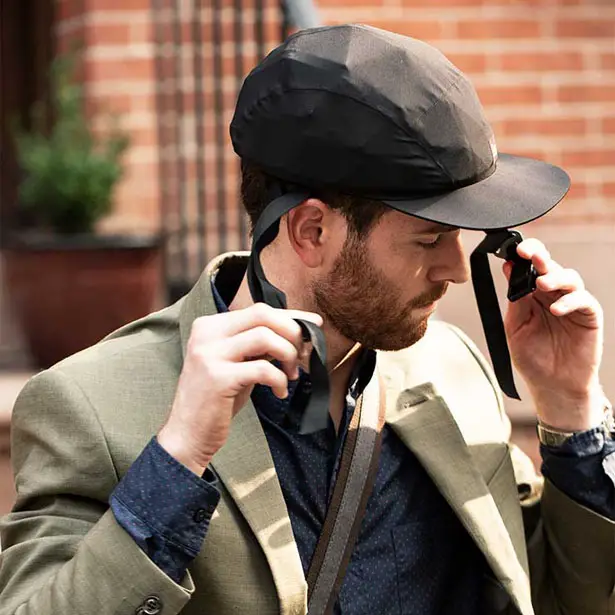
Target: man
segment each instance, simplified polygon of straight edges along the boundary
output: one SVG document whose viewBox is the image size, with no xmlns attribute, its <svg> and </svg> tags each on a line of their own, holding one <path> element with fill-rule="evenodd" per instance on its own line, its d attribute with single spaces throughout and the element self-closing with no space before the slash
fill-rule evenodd
<svg viewBox="0 0 615 615">
<path fill-rule="evenodd" d="M 353 417 L 379 405 L 371 393 L 382 377 L 386 406 L 378 468 L 353 550 L 330 610 L 345 614 L 449 614 L 596 615 L 614 612 L 615 550 L 613 444 L 598 376 L 602 347 L 602 312 L 576 272 L 557 265 L 540 242 L 528 238 L 517 251 L 537 269 L 536 291 L 509 306 L 505 323 L 511 353 L 534 398 L 543 440 L 545 486 L 534 475 L 529 461 L 508 444 L 509 428 L 493 373 L 469 340 L 455 328 L 428 319 L 449 284 L 469 280 L 458 228 L 497 229 L 527 222 L 553 208 L 568 188 L 562 172 L 541 162 L 500 156 L 470 83 L 434 49 L 417 41 L 359 25 L 301 31 L 272 53 L 246 80 L 230 132 L 242 163 L 242 196 L 255 230 L 253 255 L 224 255 L 211 263 L 192 291 L 177 304 L 121 329 L 99 344 L 36 376 L 23 390 L 14 412 L 13 451 L 18 499 L 2 526 L 0 615 L 306 613 L 308 596 L 306 579 L 340 469 L 340 459 Z M 323 429 L 302 430 L 305 413 L 317 396 L 306 331 L 325 334 L 329 388 L 328 421 Z M 289 310 L 253 302 L 260 292 L 266 300 Z"/>
</svg>

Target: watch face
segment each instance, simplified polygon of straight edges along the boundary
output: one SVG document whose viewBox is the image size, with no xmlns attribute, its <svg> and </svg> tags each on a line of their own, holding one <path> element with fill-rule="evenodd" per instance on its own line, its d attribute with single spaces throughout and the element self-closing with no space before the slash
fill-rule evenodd
<svg viewBox="0 0 615 615">
<path fill-rule="evenodd" d="M 615 419 L 612 408 L 608 407 L 605 413 L 605 417 L 603 425 L 604 427 L 605 435 L 611 439 L 615 438 Z"/>
<path fill-rule="evenodd" d="M 554 447 L 560 447 L 574 434 L 570 433 L 556 432 L 545 428 L 540 425 L 538 427 L 538 436 L 541 443 L 547 446 Z"/>
<path fill-rule="evenodd" d="M 560 432 L 542 425 L 538 421 L 537 430 L 538 438 L 541 443 L 547 446 L 554 447 L 560 447 L 572 436 L 580 432 Z M 596 429 L 599 427 L 605 438 L 611 439 L 615 440 L 615 416 L 613 412 L 613 408 L 607 399 L 604 408 L 604 416 L 601 424 Z"/>
</svg>

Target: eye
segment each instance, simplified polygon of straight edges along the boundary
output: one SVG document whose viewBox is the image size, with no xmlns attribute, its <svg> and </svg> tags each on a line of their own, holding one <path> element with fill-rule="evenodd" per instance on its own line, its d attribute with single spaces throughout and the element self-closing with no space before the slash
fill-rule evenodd
<svg viewBox="0 0 615 615">
<path fill-rule="evenodd" d="M 417 241 L 417 244 L 421 247 L 425 249 L 432 249 L 438 246 L 441 242 L 443 235 L 441 234 L 436 236 L 433 240 L 424 241 Z"/>
</svg>

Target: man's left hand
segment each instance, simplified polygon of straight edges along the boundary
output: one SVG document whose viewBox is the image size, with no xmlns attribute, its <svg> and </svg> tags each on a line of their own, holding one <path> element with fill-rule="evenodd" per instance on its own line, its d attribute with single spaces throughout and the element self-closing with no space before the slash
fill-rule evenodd
<svg viewBox="0 0 615 615">
<path fill-rule="evenodd" d="M 564 268 L 553 260 L 543 243 L 535 239 L 525 239 L 517 248 L 518 254 L 532 262 L 538 273 L 536 292 L 509 305 L 505 320 L 505 326 L 511 354 L 514 363 L 528 385 L 535 402 L 539 418 L 547 424 L 565 431 L 575 431 L 588 429 L 599 424 L 603 415 L 603 396 L 598 374 L 602 356 L 603 342 L 603 311 L 598 301 L 586 290 L 581 276 L 574 270 Z M 508 261 L 504 266 L 504 274 L 509 278 L 512 264 Z"/>
</svg>

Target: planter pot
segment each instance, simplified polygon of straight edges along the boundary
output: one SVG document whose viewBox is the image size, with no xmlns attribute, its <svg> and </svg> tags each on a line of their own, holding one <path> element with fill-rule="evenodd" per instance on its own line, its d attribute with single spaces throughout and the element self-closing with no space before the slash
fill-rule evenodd
<svg viewBox="0 0 615 615">
<path fill-rule="evenodd" d="M 74 236 L 50 236 L 23 234 L 12 239 L 4 253 L 6 278 L 10 301 L 29 347 L 32 358 L 37 367 L 45 368 L 72 354 L 93 344 L 115 329 L 150 312 L 157 307 L 161 294 L 161 243 L 158 237 L 78 235 Z"/>
</svg>

